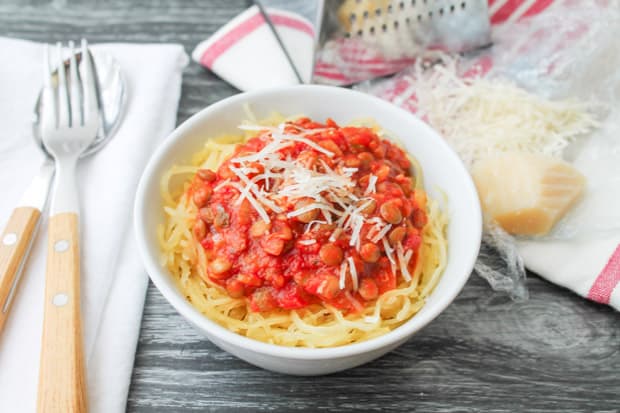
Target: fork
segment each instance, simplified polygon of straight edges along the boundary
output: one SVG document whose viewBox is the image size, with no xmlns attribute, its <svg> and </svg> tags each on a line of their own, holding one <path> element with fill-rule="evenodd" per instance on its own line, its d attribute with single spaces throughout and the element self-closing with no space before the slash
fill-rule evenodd
<svg viewBox="0 0 620 413">
<path fill-rule="evenodd" d="M 82 58 L 79 72 L 73 42 L 68 42 L 71 55 L 68 80 L 64 69 L 62 44 L 58 43 L 56 48 L 58 73 L 56 85 L 52 80 L 53 69 L 48 45 L 45 49 L 43 103 L 41 123 L 42 142 L 55 160 L 56 176 L 52 197 L 49 222 L 44 315 L 38 391 L 38 412 L 85 412 L 87 408 L 86 388 L 80 308 L 79 211 L 76 178 L 76 167 L 79 156 L 95 139 L 100 122 L 93 65 L 86 41 L 81 39 Z"/>
</svg>

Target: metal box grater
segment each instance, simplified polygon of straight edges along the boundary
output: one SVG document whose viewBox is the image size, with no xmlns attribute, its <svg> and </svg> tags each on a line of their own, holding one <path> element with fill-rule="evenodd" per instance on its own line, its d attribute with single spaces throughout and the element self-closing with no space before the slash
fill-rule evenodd
<svg viewBox="0 0 620 413">
<path fill-rule="evenodd" d="M 316 43 L 313 82 L 345 85 L 397 72 L 412 63 L 416 56 L 428 49 L 436 49 L 453 52 L 463 52 L 486 46 L 491 42 L 487 0 L 306 0 L 302 1 L 288 0 L 255 0 L 263 11 L 267 8 L 277 8 L 300 14 L 315 24 Z"/>
</svg>

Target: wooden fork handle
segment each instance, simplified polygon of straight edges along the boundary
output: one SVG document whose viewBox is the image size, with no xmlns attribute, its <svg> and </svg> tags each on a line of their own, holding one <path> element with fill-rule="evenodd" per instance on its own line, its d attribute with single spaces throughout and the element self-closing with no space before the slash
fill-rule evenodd
<svg viewBox="0 0 620 413">
<path fill-rule="evenodd" d="M 74 213 L 62 213 L 52 216 L 49 223 L 48 254 L 46 278 L 43 331 L 38 395 L 38 413 L 81 413 L 87 411 L 86 387 L 81 324 L 80 301 L 80 277 L 78 215 Z"/>
<path fill-rule="evenodd" d="M 0 335 L 8 317 L 13 296 L 18 286 L 21 271 L 33 238 L 35 234 L 38 222 L 41 214 L 40 210 L 30 207 L 19 207 L 13 210 L 12 214 L 0 239 Z"/>
</svg>

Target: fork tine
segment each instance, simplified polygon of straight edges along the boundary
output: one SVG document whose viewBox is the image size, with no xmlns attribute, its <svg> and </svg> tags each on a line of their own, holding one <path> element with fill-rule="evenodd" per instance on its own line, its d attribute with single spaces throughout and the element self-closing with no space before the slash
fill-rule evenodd
<svg viewBox="0 0 620 413">
<path fill-rule="evenodd" d="M 77 68 L 77 65 L 75 51 L 75 45 L 73 41 L 69 41 L 70 57 L 70 77 L 69 81 L 70 89 L 71 124 L 72 127 L 82 125 L 82 116 L 81 112 L 82 102 L 81 104 L 82 98 L 81 86 Z"/>
<path fill-rule="evenodd" d="M 42 93 L 41 104 L 46 109 L 41 111 L 41 123 L 47 127 L 51 126 L 56 128 L 57 124 L 57 115 L 56 100 L 52 83 L 52 75 L 50 49 L 49 45 L 47 43 L 44 48 L 43 76 L 43 83 L 44 85 Z"/>
<path fill-rule="evenodd" d="M 57 66 L 58 84 L 57 88 L 58 100 L 58 127 L 70 126 L 70 115 L 69 92 L 67 88 L 66 76 L 61 42 L 58 42 L 56 47 L 57 51 L 57 59 L 58 63 Z"/>
<path fill-rule="evenodd" d="M 93 69 L 93 64 L 86 40 L 82 38 L 81 42 L 82 62 L 82 77 L 83 99 L 84 104 L 83 111 L 83 120 L 85 124 L 98 116 L 98 106 L 96 92 L 95 77 Z"/>
</svg>

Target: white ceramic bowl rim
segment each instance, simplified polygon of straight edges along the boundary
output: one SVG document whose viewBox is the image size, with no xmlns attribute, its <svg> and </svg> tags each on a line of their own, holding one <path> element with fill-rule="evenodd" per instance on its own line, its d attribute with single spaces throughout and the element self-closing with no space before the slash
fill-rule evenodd
<svg viewBox="0 0 620 413">
<path fill-rule="evenodd" d="M 163 141 L 152 156 L 143 174 L 138 187 L 134 209 L 134 222 L 139 252 L 151 279 L 158 289 L 177 311 L 197 326 L 211 333 L 220 340 L 232 343 L 243 348 L 266 355 L 304 360 L 322 360 L 346 357 L 368 352 L 394 344 L 409 337 L 412 333 L 422 328 L 440 314 L 454 299 L 459 293 L 468 279 L 469 275 L 462 277 L 451 293 L 440 296 L 435 305 L 437 311 L 416 314 L 401 326 L 381 336 L 363 342 L 328 348 L 311 348 L 289 347 L 265 343 L 240 335 L 229 330 L 206 317 L 188 302 L 172 283 L 167 283 L 164 277 L 171 277 L 160 265 L 158 260 L 149 254 L 148 243 L 143 233 L 144 224 L 142 212 L 146 207 L 147 178 L 155 174 L 160 159 L 175 145 L 178 138 L 188 132 L 208 114 L 224 106 L 265 94 L 286 92 L 295 89 L 313 89 L 317 91 L 324 90 L 327 94 L 335 89 L 354 95 L 355 99 L 363 99 L 391 111 L 400 111 L 410 116 L 411 114 L 379 98 L 361 92 L 328 86 L 310 85 L 299 85 L 242 93 L 219 101 L 198 112 L 181 124 Z M 451 154 L 462 168 L 461 173 L 467 177 L 463 180 L 467 190 L 476 193 L 474 184 L 458 156 L 442 139 L 438 139 L 437 144 L 444 146 L 444 150 Z M 467 267 L 472 269 L 476 259 L 481 237 L 480 233 L 475 235 L 476 253 L 471 254 Z M 482 227 L 480 207 L 477 203 L 476 212 L 471 218 L 475 227 Z M 420 126 L 432 130 L 425 123 Z"/>
</svg>

